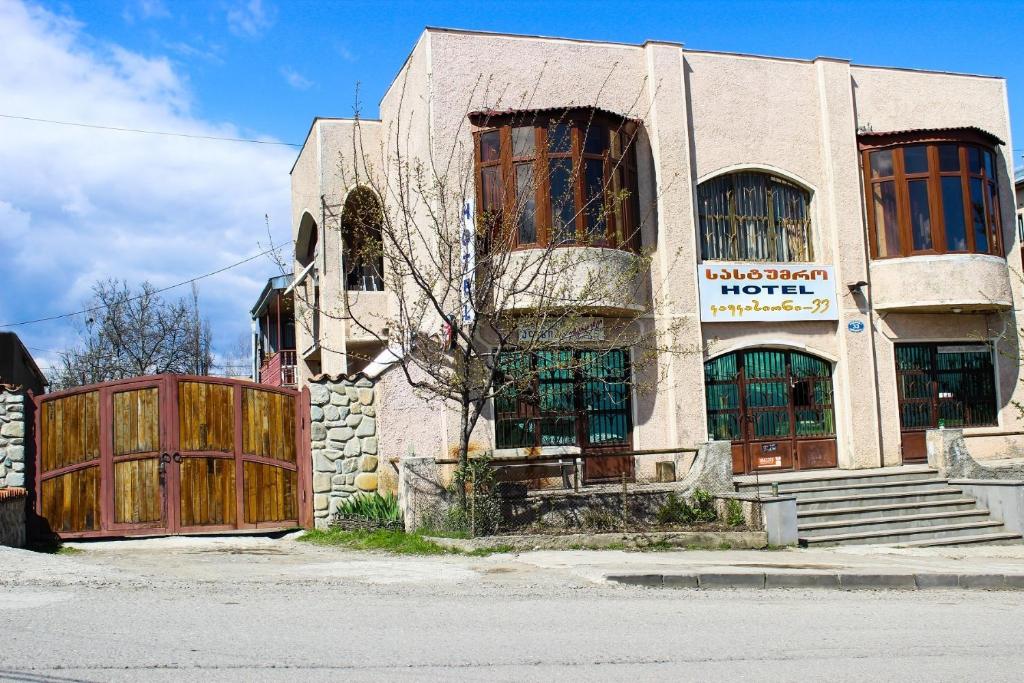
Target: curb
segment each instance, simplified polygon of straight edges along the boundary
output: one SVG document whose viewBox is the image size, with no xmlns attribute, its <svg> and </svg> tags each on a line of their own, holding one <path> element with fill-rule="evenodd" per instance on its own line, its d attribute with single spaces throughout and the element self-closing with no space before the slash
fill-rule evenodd
<svg viewBox="0 0 1024 683">
<path fill-rule="evenodd" d="M 651 588 L 734 589 L 818 588 L 845 590 L 918 590 L 941 589 L 990 590 L 1024 590 L 1024 574 L 881 573 L 837 572 L 830 573 L 814 572 L 805 573 L 706 572 L 661 574 L 611 574 L 604 576 L 607 582 Z"/>
</svg>

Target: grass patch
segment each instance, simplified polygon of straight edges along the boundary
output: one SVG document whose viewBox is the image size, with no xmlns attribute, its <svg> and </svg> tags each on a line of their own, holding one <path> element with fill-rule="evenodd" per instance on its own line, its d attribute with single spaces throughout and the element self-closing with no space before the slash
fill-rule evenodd
<svg viewBox="0 0 1024 683">
<path fill-rule="evenodd" d="M 298 540 L 318 545 L 340 547 L 356 550 L 376 550 L 405 555 L 434 555 L 447 554 L 451 551 L 426 539 L 421 534 L 408 534 L 402 531 L 382 530 L 347 530 L 334 529 L 330 530 L 310 530 Z"/>
<path fill-rule="evenodd" d="M 83 550 L 75 547 L 65 546 L 60 539 L 55 536 L 47 537 L 30 538 L 26 544 L 25 549 L 30 551 L 45 554 L 66 555 L 81 554 Z"/>
<path fill-rule="evenodd" d="M 474 557 L 486 557 L 498 553 L 514 553 L 518 551 L 513 546 L 506 544 L 498 544 L 498 545 L 476 549 L 463 553 L 467 556 Z"/>
<path fill-rule="evenodd" d="M 497 553 L 507 553 L 516 552 L 513 546 L 499 543 L 492 546 L 466 551 L 454 548 L 447 548 L 431 541 L 420 532 L 409 534 L 401 531 L 385 530 L 353 530 L 332 529 L 328 530 L 310 530 L 298 540 L 318 545 L 337 547 L 355 550 L 376 550 L 402 555 L 462 555 L 472 557 L 484 557 Z M 445 534 L 449 537 L 458 538 L 465 535 Z"/>
</svg>

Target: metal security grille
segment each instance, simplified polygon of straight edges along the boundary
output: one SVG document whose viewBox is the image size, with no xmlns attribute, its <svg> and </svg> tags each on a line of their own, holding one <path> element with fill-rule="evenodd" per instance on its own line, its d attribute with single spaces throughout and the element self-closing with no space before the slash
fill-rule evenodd
<svg viewBox="0 0 1024 683">
<path fill-rule="evenodd" d="M 945 427 L 991 426 L 997 424 L 997 408 L 994 369 L 991 350 L 984 344 L 916 344 L 896 346 L 897 373 L 901 427 L 903 431 L 919 431 L 938 427 L 940 419 Z"/>
<path fill-rule="evenodd" d="M 809 209 L 810 193 L 773 175 L 756 172 L 740 172 L 709 179 L 697 187 L 702 256 L 704 260 L 724 260 L 786 262 L 811 261 L 812 255 Z"/>
<path fill-rule="evenodd" d="M 582 447 L 616 445 L 628 445 L 630 441 L 630 402 L 628 353 L 624 350 L 571 350 L 567 349 L 530 354 L 514 353 L 504 354 L 501 360 L 502 370 L 508 378 L 527 377 L 528 381 L 522 386 L 511 383 L 495 398 L 496 426 L 496 440 L 498 448 L 520 448 L 577 445 Z"/>
<path fill-rule="evenodd" d="M 832 388 L 831 365 L 826 361 L 802 353 L 767 349 L 758 349 L 724 355 L 705 363 L 705 387 L 709 438 L 732 441 L 734 445 L 734 471 L 745 471 L 767 467 L 784 468 L 833 466 L 835 425 Z M 812 446 L 811 441 L 822 442 Z"/>
</svg>

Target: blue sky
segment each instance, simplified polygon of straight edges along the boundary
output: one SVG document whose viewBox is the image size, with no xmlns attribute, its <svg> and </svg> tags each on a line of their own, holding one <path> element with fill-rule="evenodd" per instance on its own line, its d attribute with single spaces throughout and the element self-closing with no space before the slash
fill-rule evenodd
<svg viewBox="0 0 1024 683">
<path fill-rule="evenodd" d="M 824 54 L 861 63 L 1001 75 L 1008 79 L 1016 148 L 1024 148 L 1024 2 L 1015 2 L 627 2 L 313 2 L 306 0 L 96 0 L 87 2 L 0 0 L 0 113 L 144 128 L 301 142 L 314 115 L 350 116 L 358 83 L 366 116 L 375 116 L 378 101 L 426 25 L 638 43 L 650 38 L 682 42 L 691 48 L 810 58 Z M 167 285 L 258 253 L 268 242 L 265 213 L 275 242 L 288 240 L 288 171 L 296 153 L 293 148 L 133 136 L 0 119 L 0 273 L 5 274 L 5 295 L 0 300 L 0 324 L 75 310 L 97 277 L 112 276 Z M 202 283 L 201 294 L 213 322 L 218 350 L 226 354 L 247 331 L 247 311 L 274 265 L 260 260 Z M 73 326 L 67 320 L 15 328 L 45 365 L 74 337 Z M 1023 149 L 1013 152 L 1019 166 Z"/>
</svg>

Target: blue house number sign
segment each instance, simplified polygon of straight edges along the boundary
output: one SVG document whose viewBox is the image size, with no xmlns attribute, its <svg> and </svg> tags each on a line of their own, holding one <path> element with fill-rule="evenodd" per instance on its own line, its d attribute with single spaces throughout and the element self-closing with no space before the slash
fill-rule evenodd
<svg viewBox="0 0 1024 683">
<path fill-rule="evenodd" d="M 859 333 L 864 331 L 865 327 L 864 322 L 857 320 L 853 320 L 848 323 L 848 330 L 853 333 Z"/>
</svg>

